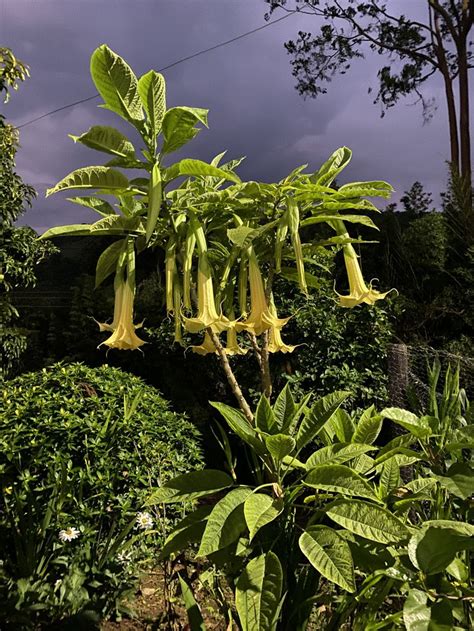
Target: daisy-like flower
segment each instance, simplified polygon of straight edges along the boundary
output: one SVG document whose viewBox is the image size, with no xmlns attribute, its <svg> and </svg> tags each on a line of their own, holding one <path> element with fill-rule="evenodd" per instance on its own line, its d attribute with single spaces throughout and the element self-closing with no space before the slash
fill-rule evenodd
<svg viewBox="0 0 474 631">
<path fill-rule="evenodd" d="M 80 536 L 80 532 L 77 528 L 73 527 L 68 527 L 68 528 L 60 530 L 59 533 L 59 539 L 64 542 L 68 542 L 78 538 Z"/>
<path fill-rule="evenodd" d="M 154 521 L 151 515 L 147 512 L 138 512 L 136 518 L 136 528 L 142 530 L 149 529 L 153 527 Z"/>
</svg>

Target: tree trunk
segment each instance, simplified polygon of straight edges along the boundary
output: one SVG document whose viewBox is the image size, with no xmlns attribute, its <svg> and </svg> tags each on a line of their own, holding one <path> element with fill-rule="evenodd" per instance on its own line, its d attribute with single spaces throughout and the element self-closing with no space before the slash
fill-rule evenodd
<svg viewBox="0 0 474 631">
<path fill-rule="evenodd" d="M 460 112 L 460 136 L 461 174 L 469 192 L 469 203 L 471 200 L 472 177 L 471 164 L 470 120 L 469 109 L 469 84 L 467 55 L 466 40 L 464 39 L 457 47 L 458 54 L 459 74 L 459 90 Z"/>
</svg>

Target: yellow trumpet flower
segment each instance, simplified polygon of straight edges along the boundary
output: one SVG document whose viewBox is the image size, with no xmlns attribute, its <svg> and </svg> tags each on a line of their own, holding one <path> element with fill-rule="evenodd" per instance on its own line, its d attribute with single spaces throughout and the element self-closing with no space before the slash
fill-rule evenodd
<svg viewBox="0 0 474 631">
<path fill-rule="evenodd" d="M 237 355 L 245 355 L 248 351 L 248 350 L 239 346 L 237 338 L 237 334 L 234 327 L 232 327 L 227 329 L 227 336 L 226 345 L 224 348 L 225 353 L 230 356 Z M 201 345 L 191 346 L 192 352 L 202 355 L 205 355 L 211 353 L 218 353 L 218 352 L 208 332 L 206 331 Z M 223 317 L 224 323 L 230 323 L 230 321 L 225 317 Z M 211 327 L 213 331 L 215 331 L 218 335 L 218 331 Z"/>
<path fill-rule="evenodd" d="M 202 344 L 198 345 L 191 346 L 191 351 L 195 353 L 201 355 L 206 355 L 210 353 L 217 353 L 217 351 L 208 332 L 206 330 Z"/>
<path fill-rule="evenodd" d="M 99 347 L 105 344 L 111 348 L 116 348 L 122 350 L 134 350 L 146 343 L 135 334 L 135 330 L 143 325 L 134 325 L 133 318 L 134 289 L 130 283 L 121 279 L 115 289 L 114 314 L 113 322 L 110 325 L 106 323 L 98 323 L 101 331 L 112 331 L 112 335 L 100 344 Z"/>
<path fill-rule="evenodd" d="M 191 333 L 196 333 L 210 326 L 218 332 L 228 328 L 230 324 L 222 315 L 217 312 L 213 288 L 213 284 L 210 267 L 207 259 L 207 255 L 204 253 L 199 257 L 197 282 L 198 286 L 198 312 L 197 316 L 193 318 L 183 317 L 184 326 L 187 331 Z"/>
<path fill-rule="evenodd" d="M 251 331 L 257 336 L 261 334 L 272 327 L 281 328 L 287 323 L 290 318 L 286 318 L 280 319 L 273 314 L 269 308 L 265 294 L 263 281 L 255 253 L 251 250 L 249 254 L 249 280 L 250 288 L 251 310 L 247 319 L 242 322 L 236 322 L 235 326 L 238 331 L 245 330 Z"/>
<path fill-rule="evenodd" d="M 248 353 L 248 349 L 239 346 L 237 337 L 237 333 L 234 326 L 227 330 L 227 341 L 226 346 L 224 349 L 227 355 L 244 355 Z"/>
<path fill-rule="evenodd" d="M 268 351 L 271 353 L 281 352 L 284 353 L 289 353 L 293 352 L 298 345 L 289 345 L 283 342 L 281 335 L 281 327 L 272 326 L 269 332 L 269 336 Z M 272 297 L 270 303 L 270 310 L 273 315 L 277 318 L 277 312 Z"/>
<path fill-rule="evenodd" d="M 372 288 L 371 282 L 368 287 L 362 274 L 357 255 L 352 245 L 349 244 L 344 246 L 344 260 L 349 282 L 349 295 L 344 296 L 336 292 L 339 298 L 339 303 L 341 307 L 352 308 L 362 303 L 373 304 L 378 300 L 384 299 L 393 289 L 382 293 Z"/>
</svg>

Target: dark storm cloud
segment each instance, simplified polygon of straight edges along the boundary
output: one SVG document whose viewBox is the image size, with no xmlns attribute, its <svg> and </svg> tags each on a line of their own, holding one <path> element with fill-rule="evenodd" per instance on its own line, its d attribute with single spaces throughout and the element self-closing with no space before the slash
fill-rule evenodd
<svg viewBox="0 0 474 631">
<path fill-rule="evenodd" d="M 187 156 L 208 160 L 226 148 L 228 157 L 248 156 L 238 173 L 245 179 L 277 180 L 299 164 L 308 163 L 314 169 L 338 146 L 349 145 L 354 151 L 353 163 L 347 173 L 348 180 L 389 179 L 400 193 L 418 178 L 435 194 L 443 188 L 448 145 L 441 86 L 434 81 L 431 85 L 432 95 L 439 96 L 440 110 L 431 125 L 423 127 L 418 108 L 398 106 L 382 120 L 366 89 L 374 83 L 379 60 L 371 56 L 355 65 L 351 72 L 334 80 L 323 98 L 304 101 L 296 92 L 283 42 L 316 25 L 314 19 L 296 15 L 249 37 L 186 62 L 164 72 L 167 82 L 168 105 L 187 105 L 209 108 L 210 130 L 205 130 L 175 158 Z M 123 56 L 139 75 L 151 68 L 158 69 L 188 55 L 262 25 L 265 6 L 260 0 L 134 0 L 73 0 L 0 0 L 0 35 L 2 45 L 11 46 L 17 55 L 30 64 L 32 76 L 4 109 L 8 118 L 18 124 L 50 110 L 96 92 L 89 75 L 89 58 L 94 48 L 104 42 Z M 44 191 L 76 167 L 105 161 L 102 155 L 72 143 L 67 133 L 79 134 L 95 124 L 115 125 L 125 131 L 129 128 L 110 112 L 97 107 L 98 99 L 50 116 L 21 130 L 21 149 L 18 155 L 18 167 L 25 180 L 36 187 L 40 193 L 25 221 L 41 229 L 59 223 L 90 221 L 91 214 L 57 196 L 44 200 Z"/>
</svg>

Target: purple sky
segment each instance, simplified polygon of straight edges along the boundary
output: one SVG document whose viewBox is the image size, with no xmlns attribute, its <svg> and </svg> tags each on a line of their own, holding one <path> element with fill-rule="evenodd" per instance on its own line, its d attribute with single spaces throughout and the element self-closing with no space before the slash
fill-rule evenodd
<svg viewBox="0 0 474 631">
<path fill-rule="evenodd" d="M 367 90 L 377 85 L 376 73 L 383 59 L 369 54 L 366 60 L 357 61 L 346 75 L 334 79 L 325 95 L 304 101 L 296 92 L 289 62 L 283 43 L 302 30 L 316 29 L 317 19 L 300 14 L 236 42 L 165 71 L 168 106 L 183 105 L 209 108 L 209 130 L 204 130 L 185 149 L 172 155 L 173 160 L 188 156 L 210 161 L 214 155 L 226 149 L 228 158 L 248 156 L 238 172 L 243 179 L 278 180 L 295 167 L 306 162 L 313 171 L 339 146 L 348 145 L 355 154 L 341 181 L 385 179 L 396 188 L 395 200 L 418 179 L 437 199 L 446 182 L 446 160 L 449 156 L 447 125 L 441 82 L 436 77 L 425 87 L 424 95 L 437 98 L 438 110 L 432 122 L 423 126 L 420 106 L 411 106 L 412 98 L 394 108 L 382 119 Z M 12 47 L 16 55 L 30 65 L 31 77 L 2 109 L 8 120 L 18 125 L 49 110 L 91 95 L 96 91 L 89 74 L 89 58 L 94 49 L 104 42 L 125 58 L 138 74 L 159 68 L 198 51 L 262 25 L 267 7 L 261 0 L 0 0 L 0 45 Z M 17 156 L 18 172 L 38 190 L 38 199 L 22 220 L 41 231 L 53 225 L 95 220 L 96 215 L 65 200 L 66 194 L 44 199 L 44 191 L 76 167 L 105 163 L 107 156 L 73 143 L 66 134 L 78 135 L 97 123 L 128 129 L 112 112 L 98 108 L 99 98 L 46 118 L 21 130 L 21 147 Z M 425 0 L 389 0 L 394 14 L 402 7 L 409 15 L 424 17 Z"/>
</svg>

